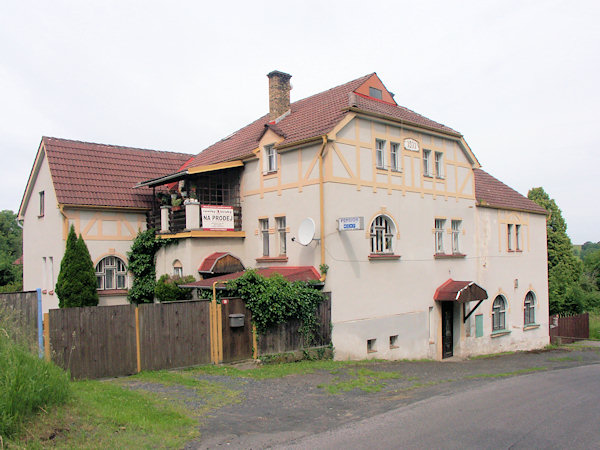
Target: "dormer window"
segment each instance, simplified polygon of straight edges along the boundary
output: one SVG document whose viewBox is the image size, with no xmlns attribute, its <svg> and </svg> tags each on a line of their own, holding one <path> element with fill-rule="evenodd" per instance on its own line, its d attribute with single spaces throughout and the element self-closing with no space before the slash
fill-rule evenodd
<svg viewBox="0 0 600 450">
<path fill-rule="evenodd" d="M 269 145 L 264 148 L 265 152 L 266 164 L 266 172 L 270 173 L 271 172 L 277 172 L 277 153 L 275 149 L 274 150 L 274 145 Z"/>
<path fill-rule="evenodd" d="M 369 96 L 376 99 L 382 100 L 382 91 L 379 89 L 373 87 L 369 87 Z"/>
</svg>

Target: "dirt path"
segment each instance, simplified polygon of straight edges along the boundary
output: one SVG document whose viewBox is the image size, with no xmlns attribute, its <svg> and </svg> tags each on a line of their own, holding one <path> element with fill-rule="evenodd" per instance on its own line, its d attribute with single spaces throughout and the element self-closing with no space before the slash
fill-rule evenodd
<svg viewBox="0 0 600 450">
<path fill-rule="evenodd" d="M 236 393 L 236 401 L 223 406 L 205 404 L 202 398 L 184 386 L 157 386 L 151 383 L 135 383 L 135 388 L 168 393 L 182 399 L 190 409 L 207 412 L 199 415 L 201 438 L 186 445 L 188 449 L 228 446 L 239 448 L 262 448 L 283 443 L 289 440 L 320 432 L 375 415 L 430 397 L 482 385 L 507 376 L 600 363 L 600 348 L 582 348 L 527 352 L 463 361 L 374 362 L 343 366 L 327 370 L 319 370 L 312 373 L 264 380 L 217 375 L 194 375 L 199 381 L 221 386 L 225 391 Z"/>
</svg>

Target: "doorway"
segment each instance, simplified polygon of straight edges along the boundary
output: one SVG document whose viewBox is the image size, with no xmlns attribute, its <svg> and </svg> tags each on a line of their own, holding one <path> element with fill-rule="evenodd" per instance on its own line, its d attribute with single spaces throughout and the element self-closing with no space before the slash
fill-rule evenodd
<svg viewBox="0 0 600 450">
<path fill-rule="evenodd" d="M 449 301 L 443 301 L 442 304 L 442 359 L 454 356 L 453 355 L 453 315 L 454 303 Z"/>
</svg>

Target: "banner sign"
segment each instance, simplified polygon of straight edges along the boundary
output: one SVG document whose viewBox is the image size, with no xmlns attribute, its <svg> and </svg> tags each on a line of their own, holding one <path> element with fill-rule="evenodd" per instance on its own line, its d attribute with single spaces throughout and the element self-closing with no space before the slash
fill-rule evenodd
<svg viewBox="0 0 600 450">
<path fill-rule="evenodd" d="M 234 214 L 232 206 L 201 205 L 202 227 L 205 230 L 209 230 L 234 231 Z"/>
</svg>

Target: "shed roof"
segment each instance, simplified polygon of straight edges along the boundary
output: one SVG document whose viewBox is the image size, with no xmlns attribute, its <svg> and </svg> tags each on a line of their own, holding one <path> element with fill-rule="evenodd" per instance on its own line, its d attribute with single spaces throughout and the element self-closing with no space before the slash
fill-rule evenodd
<svg viewBox="0 0 600 450">
<path fill-rule="evenodd" d="M 315 281 L 320 279 L 320 273 L 312 266 L 278 266 L 276 267 L 270 267 L 255 269 L 258 274 L 265 277 L 269 277 L 276 273 L 281 275 L 289 281 Z M 223 282 L 239 278 L 246 272 L 244 271 L 243 271 L 233 273 L 205 279 L 184 285 L 181 287 L 200 288 L 208 289 L 212 287 L 215 282 Z"/>
</svg>

